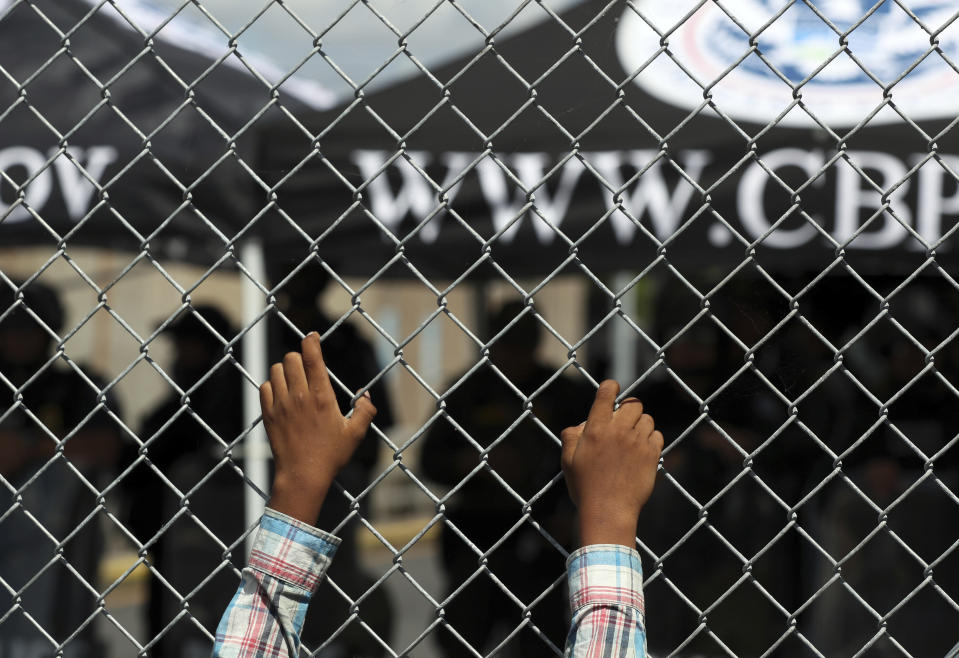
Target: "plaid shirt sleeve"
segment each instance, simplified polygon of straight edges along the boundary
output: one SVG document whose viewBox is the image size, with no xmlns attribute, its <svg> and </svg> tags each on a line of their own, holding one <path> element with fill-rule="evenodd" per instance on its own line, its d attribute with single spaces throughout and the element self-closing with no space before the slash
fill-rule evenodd
<svg viewBox="0 0 959 658">
<path fill-rule="evenodd" d="M 225 612 L 217 629 L 213 653 L 214 658 L 285 658 L 298 656 L 301 632 L 310 599 L 331 561 L 340 539 L 268 508 L 261 520 L 253 545 L 248 566 L 243 572 L 243 578 L 239 588 Z"/>
<path fill-rule="evenodd" d="M 640 557 L 636 550 L 617 545 L 594 545 L 584 547 L 571 554 L 567 563 L 572 619 L 565 652 L 566 658 L 642 658 L 646 656 L 645 612 L 642 585 L 643 578 Z"/>
</svg>

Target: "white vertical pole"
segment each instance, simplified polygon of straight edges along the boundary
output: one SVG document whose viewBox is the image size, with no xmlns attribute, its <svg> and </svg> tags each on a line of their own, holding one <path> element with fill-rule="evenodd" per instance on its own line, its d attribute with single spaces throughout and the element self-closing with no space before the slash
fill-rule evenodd
<svg viewBox="0 0 959 658">
<path fill-rule="evenodd" d="M 613 321 L 610 349 L 611 376 L 624 388 L 633 383 L 637 376 L 636 370 L 637 354 L 637 335 L 634 329 L 619 317 Z M 634 286 L 620 298 L 623 312 L 635 321 L 637 299 L 636 286 Z M 636 276 L 629 272 L 622 271 L 614 274 L 612 283 L 614 291 L 618 293 Z"/>
<path fill-rule="evenodd" d="M 257 383 L 263 383 L 268 375 L 268 339 L 265 319 L 253 324 L 266 306 L 266 300 L 261 290 L 251 281 L 244 276 L 242 291 L 242 318 L 244 327 L 249 328 L 242 341 L 244 367 Z M 263 492 L 269 493 L 269 479 L 268 462 L 270 455 L 265 429 L 262 423 L 258 423 L 247 436 L 243 450 L 244 471 L 251 482 Z M 259 240 L 248 240 L 241 247 L 241 259 L 248 272 L 260 283 L 266 285 L 267 277 L 263 247 Z M 246 485 L 244 500 L 246 527 L 257 523 L 265 508 L 265 502 L 252 487 Z M 244 422 L 248 427 L 260 416 L 258 387 L 246 385 L 244 389 L 243 408 Z M 246 554 L 249 555 L 252 545 L 253 533 L 246 540 Z"/>
<path fill-rule="evenodd" d="M 473 330 L 476 336 L 485 341 L 489 339 L 488 332 L 489 328 L 488 315 L 490 311 L 489 307 L 488 282 L 481 280 L 476 280 L 470 288 L 470 293 L 473 310 L 473 319 L 474 321 Z"/>
</svg>

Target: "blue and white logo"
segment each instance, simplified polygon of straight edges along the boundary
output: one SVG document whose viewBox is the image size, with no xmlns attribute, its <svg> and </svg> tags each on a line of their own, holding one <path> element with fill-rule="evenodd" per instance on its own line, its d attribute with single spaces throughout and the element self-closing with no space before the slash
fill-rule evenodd
<svg viewBox="0 0 959 658">
<path fill-rule="evenodd" d="M 702 105 L 706 89 L 720 111 L 737 120 L 767 123 L 776 120 L 794 100 L 794 88 L 807 108 L 795 107 L 779 121 L 786 126 L 816 126 L 818 121 L 831 127 L 853 127 L 871 115 L 883 103 L 884 87 L 890 86 L 891 99 L 900 112 L 914 120 L 956 117 L 959 113 L 959 75 L 942 55 L 959 67 L 959 22 L 948 24 L 956 9 L 955 0 L 915 0 L 907 3 L 915 18 L 891 0 L 887 0 L 870 15 L 875 0 L 815 0 L 816 12 L 803 1 L 789 5 L 785 0 L 727 0 L 722 6 L 709 2 L 683 20 L 699 3 L 695 0 L 644 0 L 635 4 L 643 16 L 627 7 L 617 34 L 618 53 L 627 73 L 637 73 L 634 82 L 655 97 L 689 111 Z M 883 107 L 868 123 L 899 123 L 904 119 L 891 107 Z M 848 32 L 846 37 L 850 54 L 841 50 L 841 35 Z M 932 50 L 930 33 L 937 34 L 939 52 Z M 750 52 L 750 34 L 756 34 L 757 52 Z M 676 61 L 660 50 L 662 40 Z"/>
</svg>

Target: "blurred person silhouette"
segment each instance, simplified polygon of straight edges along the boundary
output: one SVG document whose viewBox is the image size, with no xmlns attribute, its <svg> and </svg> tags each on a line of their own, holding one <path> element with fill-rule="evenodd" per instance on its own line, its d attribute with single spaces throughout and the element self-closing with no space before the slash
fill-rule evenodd
<svg viewBox="0 0 959 658">
<path fill-rule="evenodd" d="M 213 533 L 227 547 L 237 541 L 244 531 L 243 481 L 224 460 L 224 444 L 234 441 L 244 429 L 242 421 L 242 375 L 226 355 L 224 341 L 232 340 L 237 333 L 225 315 L 215 306 L 199 304 L 184 310 L 163 333 L 173 340 L 172 380 L 187 394 L 188 402 L 174 389 L 147 414 L 140 427 L 139 438 L 148 444 L 145 458 L 123 482 L 128 499 L 127 526 L 148 549 L 151 563 L 163 577 L 151 576 L 147 609 L 148 639 L 159 638 L 151 650 L 151 656 L 176 658 L 210 654 L 209 638 L 188 617 L 171 626 L 173 619 L 185 609 L 180 597 L 190 594 L 188 614 L 210 632 L 215 630 L 220 611 L 235 590 L 235 578 L 230 569 L 219 569 L 226 551 L 207 532 Z M 180 500 L 164 479 L 189 497 L 189 514 L 185 514 Z M 136 459 L 136 451 L 129 451 L 126 462 Z M 234 554 L 241 560 L 242 547 Z M 234 347 L 234 359 L 241 359 Z"/>
<path fill-rule="evenodd" d="M 750 557 L 760 552 L 782 527 L 785 511 L 749 477 L 721 492 L 743 472 L 744 455 L 752 452 L 788 418 L 785 406 L 750 372 L 740 373 L 744 355 L 708 317 L 689 325 L 700 310 L 698 300 L 667 284 L 658 292 L 654 316 L 659 343 L 665 346 L 665 363 L 639 386 L 635 394 L 665 422 L 660 427 L 671 442 L 664 455 L 664 469 L 671 477 L 657 485 L 657 495 L 644 509 L 639 538 L 657 555 L 665 555 L 663 573 L 699 611 L 721 603 L 709 612 L 709 629 L 737 655 L 762 655 L 775 641 L 785 620 L 754 587 L 741 585 L 720 600 L 743 576 L 743 564 L 734 551 Z M 650 651 L 656 655 L 670 654 L 683 645 L 681 656 L 718 656 L 726 654 L 707 633 L 698 632 L 700 619 L 693 607 L 661 579 L 651 584 L 646 597 L 658 602 L 648 621 L 658 631 L 649 637 Z M 778 321 L 775 298 L 755 291 L 754 281 L 746 280 L 740 285 L 727 284 L 724 294 L 710 300 L 714 315 L 746 345 L 755 345 Z M 775 542 L 777 561 L 758 561 L 751 571 L 787 608 L 797 600 L 802 580 L 798 544 L 788 535 Z M 790 462 L 798 457 L 792 445 L 782 452 L 779 445 L 758 453 L 753 466 L 780 496 L 791 497 L 796 484 L 789 479 Z M 772 343 L 753 357 L 755 366 L 775 378 L 782 359 L 781 346 Z M 717 539 L 709 528 L 717 529 L 734 550 Z M 708 504 L 708 526 L 702 522 L 701 507 Z M 782 563 L 793 565 L 791 570 L 777 568 Z M 708 400 L 708 407 L 702 407 L 699 400 Z"/>
<path fill-rule="evenodd" d="M 102 656 L 92 623 L 79 628 L 99 611 L 97 569 L 103 548 L 100 513 L 95 515 L 100 490 L 112 476 L 122 436 L 107 412 L 118 409 L 109 393 L 99 400 L 104 381 L 86 366 L 65 367 L 53 344 L 64 323 L 64 311 L 57 292 L 36 280 L 22 289 L 22 303 L 11 310 L 17 296 L 8 286 L 0 284 L 0 384 L 10 396 L 0 412 L 0 515 L 8 515 L 0 521 L 0 596 L 0 656 L 7 658 L 33 658 L 57 653 L 46 632 L 59 644 L 75 633 L 59 655 L 69 658 Z M 61 452 L 56 442 L 64 440 Z M 61 553 L 56 542 L 64 542 Z"/>
<path fill-rule="evenodd" d="M 274 315 L 270 324 L 271 361 L 281 361 L 285 353 L 299 351 L 302 335 L 314 330 L 323 336 L 323 351 L 329 369 L 352 393 L 367 387 L 379 410 L 374 425 L 383 432 L 394 424 L 394 415 L 389 393 L 373 348 L 351 322 L 343 322 L 326 335 L 335 322 L 322 308 L 322 296 L 332 280 L 328 272 L 315 261 L 311 261 L 296 272 L 277 292 L 277 310 L 283 315 Z M 346 527 L 336 532 L 343 538 L 329 577 L 354 600 L 368 590 L 376 581 L 362 569 L 356 538 L 351 530 L 359 528 L 358 521 L 349 521 Z M 324 581 L 321 589 L 328 604 L 323 612 L 308 612 L 302 639 L 307 647 L 314 648 L 324 643 L 350 616 L 349 604 Z M 363 491 L 371 482 L 379 454 L 380 441 L 372 429 L 359 446 L 351 461 L 339 474 L 337 481 L 353 495 Z M 318 654 L 321 658 L 344 656 L 375 656 L 384 654 L 382 646 L 371 634 L 354 621 Z M 393 626 L 392 606 L 383 587 L 378 587 L 363 599 L 363 619 L 379 636 L 389 639 Z M 331 492 L 319 518 L 319 526 L 334 529 L 351 514 L 349 502 L 339 490 Z M 353 395 L 334 383 L 333 387 L 342 414 L 351 410 Z M 286 263 L 273 262 L 271 278 L 275 285 L 286 277 L 277 270 Z M 368 519 L 369 497 L 360 500 L 358 512 Z"/>
<path fill-rule="evenodd" d="M 887 622 L 888 631 L 913 655 L 944 655 L 955 642 L 955 609 L 938 591 L 953 597 L 959 592 L 959 560 L 948 559 L 959 525 L 959 510 L 945 490 L 957 491 L 956 454 L 949 448 L 959 425 L 959 411 L 954 394 L 940 377 L 951 375 L 948 363 L 955 348 L 940 341 L 955 330 L 956 311 L 953 290 L 937 277 L 924 277 L 891 298 L 890 310 L 900 326 L 883 321 L 857 342 L 861 360 L 872 368 L 851 367 L 874 397 L 853 412 L 864 420 L 840 447 L 856 446 L 842 457 L 844 478 L 822 505 L 818 537 L 833 559 L 842 561 L 843 581 L 880 614 L 897 609 Z M 857 650 L 875 634 L 876 618 L 839 588 L 827 589 L 813 609 L 812 637 L 823 652 L 835 654 Z M 880 642 L 873 651 L 878 656 L 902 655 L 900 648 Z M 823 583 L 834 573 L 830 564 L 819 562 L 818 582 Z M 927 576 L 919 559 L 935 566 L 930 571 L 936 586 L 919 587 Z M 871 280 L 876 289 L 898 287 L 899 281 Z M 885 527 L 897 534 L 895 539 L 884 529 L 868 542 L 863 541 L 880 526 L 880 513 Z M 857 332 L 873 315 L 867 314 L 848 330 Z M 934 352 L 930 361 L 918 345 Z M 908 553 L 899 543 L 899 539 L 910 547 Z M 937 367 L 922 374 L 928 364 Z"/>
<path fill-rule="evenodd" d="M 894 326 L 885 322 L 850 344 L 876 314 L 862 285 L 847 277 L 826 277 L 800 296 L 798 310 L 815 331 L 798 321 L 777 325 L 788 314 L 781 295 L 752 292 L 747 285 L 727 288 L 710 302 L 716 317 L 747 346 L 761 345 L 752 353 L 752 364 L 766 381 L 750 374 L 731 377 L 742 365 L 743 350 L 724 346 L 722 333 L 706 322 L 681 331 L 697 309 L 676 312 L 677 298 L 666 292 L 656 314 L 662 341 L 670 341 L 665 364 L 698 396 L 709 401 L 707 423 L 695 399 L 672 377 L 645 386 L 638 395 L 665 420 L 661 428 L 673 440 L 663 459 L 671 480 L 660 484 L 643 517 L 639 538 L 664 559 L 663 574 L 701 610 L 709 607 L 744 574 L 742 561 L 704 527 L 684 538 L 684 534 L 701 521 L 698 508 L 673 483 L 673 479 L 700 504 L 710 501 L 707 522 L 745 557 L 762 556 L 750 563 L 750 575 L 786 610 L 807 609 L 798 626 L 826 656 L 857 652 L 875 635 L 876 619 L 841 586 L 823 587 L 835 574 L 835 564 L 824 559 L 819 547 L 793 531 L 778 537 L 786 510 L 754 478 L 795 509 L 803 531 L 838 561 L 857 550 L 842 566 L 842 579 L 882 614 L 901 603 L 903 608 L 889 620 L 888 627 L 913 655 L 942 655 L 950 645 L 947 620 L 955 611 L 929 586 L 907 599 L 924 578 L 918 562 L 884 533 L 858 547 L 877 526 L 878 510 L 892 503 L 920 478 L 925 465 L 904 439 L 882 422 L 879 402 L 901 393 L 886 417 L 914 444 L 932 456 L 952 439 L 957 408 L 950 392 L 932 376 L 913 381 L 925 365 L 922 353 Z M 753 587 L 740 585 L 709 613 L 709 629 L 736 655 L 763 655 L 779 637 L 787 617 Z M 959 512 L 931 477 L 897 503 L 886 522 L 928 563 L 941 556 L 955 539 Z M 698 614 L 667 587 L 654 581 L 646 596 L 659 601 L 648 622 L 659 630 L 650 639 L 651 650 L 666 654 L 683 644 L 683 655 L 721 656 L 728 652 L 698 630 Z M 921 291 L 899 299 L 899 319 L 934 325 L 939 316 Z M 935 568 L 936 585 L 956 592 L 955 566 L 946 561 Z M 947 455 L 935 461 L 936 473 L 949 487 L 956 481 Z M 846 345 L 843 364 L 860 383 L 836 367 L 836 350 Z M 940 341 L 913 327 L 913 335 L 931 348 Z M 874 647 L 877 656 L 901 654 L 893 645 Z M 717 497 L 724 488 L 744 473 L 748 453 L 748 476 Z M 708 574 L 689 577 L 706 560 L 711 565 Z M 795 414 L 779 396 L 796 401 Z M 835 455 L 841 455 L 842 473 L 837 477 Z M 947 336 L 951 328 L 932 333 Z"/>
<path fill-rule="evenodd" d="M 533 520 L 567 549 L 575 543 L 574 509 L 556 475 L 555 443 L 546 429 L 578 424 L 587 410 L 590 388 L 540 361 L 537 354 L 541 336 L 540 322 L 518 301 L 510 301 L 495 311 L 489 319 L 490 337 L 505 332 L 490 346 L 489 361 L 472 373 L 454 378 L 446 390 L 453 389 L 446 401 L 446 417 L 436 420 L 423 440 L 422 457 L 423 475 L 447 487 L 462 486 L 446 503 L 446 518 L 459 532 L 442 525 L 441 546 L 448 596 L 465 586 L 445 607 L 445 618 L 456 632 L 481 654 L 490 650 L 524 621 L 524 609 L 502 591 L 503 586 L 532 609 L 531 621 L 558 648 L 563 646 L 568 616 L 562 581 L 564 558 L 532 524 Z M 497 656 L 553 656 L 554 650 L 528 627 Z M 458 639 L 444 628 L 437 638 L 446 655 L 466 655 L 466 649 Z M 531 503 L 531 518 L 521 523 L 525 508 L 516 495 L 527 501 L 545 489 L 545 493 Z M 463 532 L 481 552 L 491 551 L 484 560 L 458 536 Z M 483 563 L 502 586 L 482 571 L 468 583 Z M 489 470 L 480 467 L 488 460 L 479 453 L 496 442 L 488 454 Z M 524 396 L 532 396 L 528 416 Z M 509 494 L 499 478 L 516 493 Z"/>
</svg>

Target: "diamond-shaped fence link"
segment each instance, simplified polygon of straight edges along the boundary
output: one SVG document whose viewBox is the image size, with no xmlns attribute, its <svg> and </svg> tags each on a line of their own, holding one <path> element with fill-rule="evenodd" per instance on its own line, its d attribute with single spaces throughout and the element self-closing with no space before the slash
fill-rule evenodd
<svg viewBox="0 0 959 658">
<path fill-rule="evenodd" d="M 288 1 L 0 0 L 0 389 L 0 656 L 208 655 L 220 613 L 238 584 L 247 544 L 269 493 L 269 458 L 255 397 L 268 363 L 318 328 L 342 407 L 369 389 L 381 413 L 319 522 L 346 540 L 306 622 L 304 652 L 313 655 L 561 655 L 568 619 L 563 564 L 578 539 L 559 467 L 559 431 L 584 417 L 597 381 L 611 375 L 642 400 L 667 437 L 656 492 L 639 520 L 650 652 L 678 656 L 943 656 L 959 639 L 959 463 L 957 455 L 959 292 L 952 253 L 958 224 L 959 12 L 945 1 L 786 0 L 550 2 L 292 2 Z"/>
</svg>

